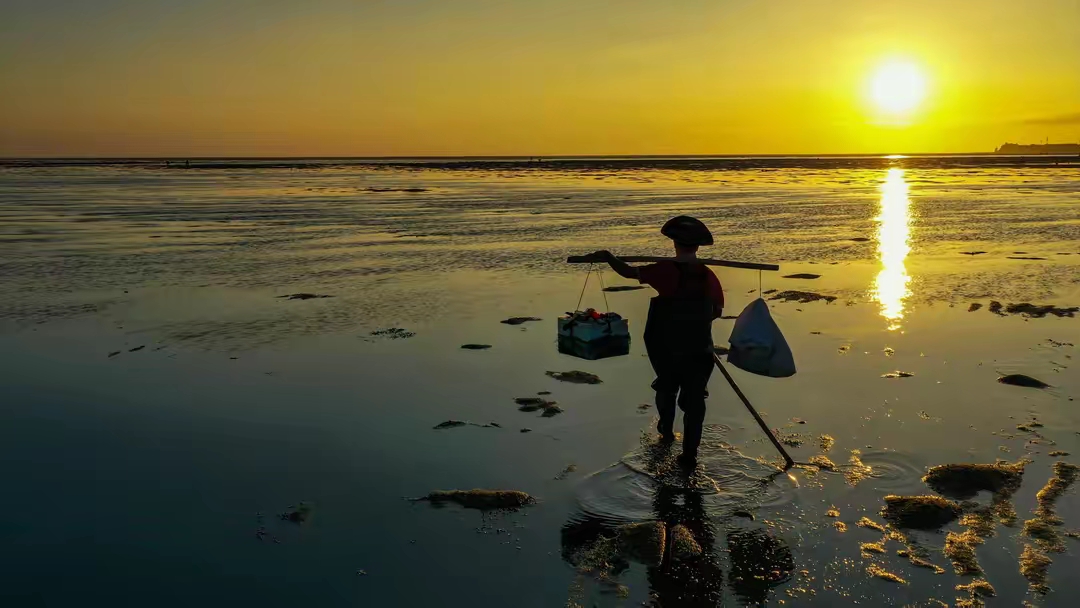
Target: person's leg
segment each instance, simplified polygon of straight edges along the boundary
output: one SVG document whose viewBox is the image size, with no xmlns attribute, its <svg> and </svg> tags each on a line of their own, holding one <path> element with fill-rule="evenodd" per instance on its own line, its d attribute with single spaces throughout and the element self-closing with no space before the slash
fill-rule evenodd
<svg viewBox="0 0 1080 608">
<path fill-rule="evenodd" d="M 674 441 L 674 435 L 673 428 L 677 404 L 678 384 L 665 374 L 658 376 L 651 386 L 657 392 L 655 401 L 659 418 L 657 425 L 657 430 L 664 441 Z"/>
<path fill-rule="evenodd" d="M 673 428 L 676 411 L 677 401 L 677 394 L 670 392 L 664 392 L 656 391 L 656 403 L 659 419 L 657 426 L 657 430 L 664 441 L 674 441 L 675 438 Z"/>
<path fill-rule="evenodd" d="M 683 460 L 689 463 L 696 461 L 697 454 L 701 441 L 706 410 L 705 401 L 707 394 L 707 384 L 712 372 L 713 361 L 710 355 L 708 358 L 696 358 L 692 361 L 688 361 L 685 367 L 678 399 L 678 406 L 683 412 Z"/>
</svg>

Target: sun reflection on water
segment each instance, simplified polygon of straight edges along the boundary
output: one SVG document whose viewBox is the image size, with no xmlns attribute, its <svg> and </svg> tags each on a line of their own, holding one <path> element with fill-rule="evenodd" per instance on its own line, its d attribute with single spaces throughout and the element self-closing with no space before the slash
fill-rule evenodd
<svg viewBox="0 0 1080 608">
<path fill-rule="evenodd" d="M 899 330 L 904 314 L 905 299 L 910 295 L 909 283 L 910 278 L 906 271 L 905 260 L 909 252 L 910 222 L 910 201 L 908 195 L 908 185 L 904 178 L 904 169 L 893 168 L 888 171 L 885 181 L 881 185 L 880 213 L 876 220 L 878 224 L 878 253 L 882 267 L 875 280 L 873 296 L 880 306 L 880 313 L 889 323 L 888 330 Z"/>
</svg>

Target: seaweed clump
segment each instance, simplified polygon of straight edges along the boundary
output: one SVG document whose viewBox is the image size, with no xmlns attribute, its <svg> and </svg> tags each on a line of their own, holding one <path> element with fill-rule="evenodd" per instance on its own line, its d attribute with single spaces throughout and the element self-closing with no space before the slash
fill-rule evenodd
<svg viewBox="0 0 1080 608">
<path fill-rule="evenodd" d="M 888 571 L 876 564 L 872 564 L 867 567 L 867 573 L 877 578 L 901 584 L 907 584 L 907 581 L 898 575 Z"/>
<path fill-rule="evenodd" d="M 619 527 L 616 532 L 616 543 L 620 556 L 637 561 L 648 566 L 658 566 L 662 561 L 665 549 L 666 526 L 662 521 L 627 524 Z"/>
<path fill-rule="evenodd" d="M 901 557 L 906 557 L 912 565 L 933 570 L 935 574 L 941 574 L 945 572 L 944 568 L 942 568 L 917 554 L 915 550 L 909 548 L 907 549 L 902 549 L 897 551 L 897 555 Z"/>
<path fill-rule="evenodd" d="M 703 554 L 703 549 L 699 543 L 695 540 L 689 529 L 680 524 L 672 528 L 670 534 L 669 552 L 672 557 L 677 560 L 686 560 Z"/>
<path fill-rule="evenodd" d="M 1074 317 L 1075 313 L 1080 312 L 1080 307 L 1059 307 L 1052 305 L 1037 305 L 1026 303 L 1009 304 L 1005 309 L 1006 313 L 1013 314 L 1021 314 L 1028 317 L 1035 318 L 1042 318 L 1049 314 L 1059 317 Z"/>
<path fill-rule="evenodd" d="M 1014 464 L 1000 462 L 993 464 L 948 464 L 931 467 L 923 478 L 924 482 L 937 492 L 949 497 L 961 500 L 972 498 L 980 491 L 987 491 L 997 494 L 1012 494 L 1020 487 L 1026 462 L 1021 461 Z"/>
<path fill-rule="evenodd" d="M 821 434 L 818 439 L 818 443 L 820 448 L 823 452 L 827 452 L 831 450 L 836 440 L 830 435 L 826 434 Z"/>
<path fill-rule="evenodd" d="M 810 458 L 809 463 L 821 469 L 830 471 L 835 470 L 835 464 L 827 456 L 821 455 L 816 455 Z"/>
<path fill-rule="evenodd" d="M 296 506 L 289 506 L 286 511 L 280 514 L 280 519 L 294 523 L 301 524 L 306 523 L 311 517 L 313 509 L 309 503 L 301 502 Z"/>
<path fill-rule="evenodd" d="M 819 293 L 793 290 L 786 290 L 778 293 L 769 298 L 771 300 L 781 300 L 786 302 L 809 303 L 817 301 L 825 301 L 827 304 L 837 300 L 837 296 L 818 294 Z"/>
<path fill-rule="evenodd" d="M 1054 512 L 1054 504 L 1058 498 L 1064 494 L 1075 481 L 1080 470 L 1080 466 L 1058 461 L 1053 466 L 1054 475 L 1036 495 L 1039 506 L 1035 511 L 1040 514 L 1057 520 Z"/>
<path fill-rule="evenodd" d="M 946 537 L 944 551 L 945 555 L 953 562 L 954 572 L 958 575 L 967 575 L 980 574 L 982 569 L 978 562 L 975 547 L 983 543 L 983 539 L 970 529 L 962 533 L 949 532 Z"/>
<path fill-rule="evenodd" d="M 547 371 L 545 375 L 560 381 L 581 384 L 598 384 L 603 382 L 597 375 L 577 370 L 572 371 L 562 372 Z"/>
<path fill-rule="evenodd" d="M 973 581 L 967 584 L 956 585 L 956 591 L 968 592 L 971 596 L 988 597 L 995 597 L 996 593 L 995 589 L 989 582 L 981 578 Z"/>
<path fill-rule="evenodd" d="M 996 596 L 996 592 L 992 585 L 984 579 L 977 579 L 968 584 L 956 585 L 955 589 L 959 592 L 966 592 L 969 594 L 967 598 L 956 598 L 955 604 L 957 608 L 982 608 L 985 604 L 981 597 L 992 597 Z"/>
<path fill-rule="evenodd" d="M 905 528 L 925 530 L 935 530 L 957 519 L 961 513 L 961 506 L 955 502 L 939 496 L 928 495 L 920 496 L 905 496 L 889 495 L 884 498 L 886 505 L 881 511 L 881 515 L 892 524 L 900 528 Z"/>
<path fill-rule="evenodd" d="M 872 475 L 873 469 L 869 466 L 864 464 L 861 459 L 861 451 L 857 449 L 852 449 L 849 458 L 848 465 L 844 471 L 845 479 L 849 485 L 854 486 Z"/>
<path fill-rule="evenodd" d="M 865 554 L 872 553 L 884 554 L 886 551 L 884 543 L 879 541 L 880 542 L 868 543 L 860 543 L 860 550 Z"/>
<path fill-rule="evenodd" d="M 1050 385 L 1033 377 L 1022 374 L 1009 374 L 1000 377 L 996 380 L 1000 383 L 1022 387 L 1043 389 L 1051 387 Z"/>
<path fill-rule="evenodd" d="M 536 503 L 536 499 L 521 491 L 475 489 L 471 490 L 458 490 L 436 491 L 415 500 L 429 502 L 435 506 L 442 506 L 449 503 L 457 504 L 463 507 L 484 511 L 489 510 L 513 510 Z"/>
<path fill-rule="evenodd" d="M 557 402 L 537 397 L 519 397 L 514 399 L 515 403 L 519 406 L 519 411 L 526 412 L 535 412 L 539 410 L 543 410 L 542 417 L 550 417 L 565 411 L 557 405 Z"/>
<path fill-rule="evenodd" d="M 886 528 L 882 525 L 864 516 L 856 524 L 857 526 L 874 530 L 884 533 L 886 532 Z"/>
<path fill-rule="evenodd" d="M 1036 495 L 1038 505 L 1035 510 L 1035 517 L 1026 521 L 1023 526 L 1022 534 L 1034 539 L 1039 548 L 1045 551 L 1061 553 L 1065 551 L 1065 545 L 1057 528 L 1063 524 L 1063 520 L 1056 514 L 1055 503 L 1069 488 L 1076 480 L 1080 467 L 1067 463 L 1058 461 L 1053 466 L 1054 476 L 1049 479 L 1046 484 Z"/>
<path fill-rule="evenodd" d="M 1019 561 L 1020 568 L 1020 572 L 1029 583 L 1031 589 L 1037 593 L 1042 594 L 1047 593 L 1050 589 L 1047 584 L 1048 572 L 1049 567 L 1053 562 L 1048 556 L 1029 545 L 1026 544 Z"/>
<path fill-rule="evenodd" d="M 521 317 L 511 317 L 499 322 L 508 325 L 520 325 L 527 322 L 540 321 L 543 319 L 535 317 L 527 316 Z"/>
</svg>

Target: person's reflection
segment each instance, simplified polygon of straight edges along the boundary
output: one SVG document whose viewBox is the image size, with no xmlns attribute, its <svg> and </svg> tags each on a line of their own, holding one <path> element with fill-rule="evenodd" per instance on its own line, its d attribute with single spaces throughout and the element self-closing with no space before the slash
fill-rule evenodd
<svg viewBox="0 0 1080 608">
<path fill-rule="evenodd" d="M 717 526 L 704 509 L 706 494 L 700 489 L 703 472 L 697 471 L 689 475 L 675 464 L 668 445 L 657 444 L 643 448 L 647 469 L 656 482 L 652 500 L 653 520 L 664 523 L 665 539 L 662 557 L 654 563 L 645 564 L 653 599 L 649 605 L 660 607 L 713 607 L 723 605 L 724 575 L 716 550 Z M 734 525 L 727 531 L 727 545 L 731 562 L 728 582 L 741 603 L 753 605 L 765 603 L 772 588 L 788 580 L 794 569 L 794 560 L 788 546 L 764 528 L 745 528 Z M 591 574 L 602 585 L 614 584 L 613 578 L 629 568 L 628 554 L 619 547 L 619 528 L 611 523 L 592 517 L 571 520 L 562 528 L 562 556 L 582 574 Z"/>
<path fill-rule="evenodd" d="M 789 580 L 794 569 L 794 561 L 790 548 L 766 529 L 760 528 L 728 531 L 727 540 L 731 564 L 730 579 L 731 587 L 742 603 L 752 605 L 764 605 L 771 589 Z"/>
<path fill-rule="evenodd" d="M 658 567 L 648 568 L 647 576 L 659 606 L 713 607 L 721 605 L 724 581 L 722 569 L 714 552 L 715 527 L 705 513 L 703 495 L 697 490 L 664 485 L 659 487 L 653 501 L 656 518 L 666 524 L 668 542 L 663 561 Z"/>
</svg>

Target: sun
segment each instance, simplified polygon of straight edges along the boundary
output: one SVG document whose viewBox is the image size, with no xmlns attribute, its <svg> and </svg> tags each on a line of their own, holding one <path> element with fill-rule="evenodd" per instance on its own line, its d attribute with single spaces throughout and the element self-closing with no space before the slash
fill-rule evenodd
<svg viewBox="0 0 1080 608">
<path fill-rule="evenodd" d="M 908 113 L 918 108 L 926 96 L 926 78 L 918 66 L 908 61 L 894 60 L 879 66 L 872 76 L 870 83 L 870 98 L 879 110 L 895 114 Z"/>
</svg>

